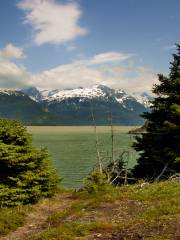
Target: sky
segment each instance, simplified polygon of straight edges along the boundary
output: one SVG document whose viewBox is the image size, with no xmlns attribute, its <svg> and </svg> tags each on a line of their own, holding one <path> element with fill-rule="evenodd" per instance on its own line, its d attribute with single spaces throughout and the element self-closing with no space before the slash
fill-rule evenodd
<svg viewBox="0 0 180 240">
<path fill-rule="evenodd" d="M 31 86 L 48 89 L 60 89 L 82 87 L 90 87 L 97 84 L 101 84 L 118 89 L 122 89 L 128 92 L 150 92 L 153 85 L 158 82 L 157 73 L 169 74 L 169 63 L 175 50 L 175 43 L 180 43 L 180 0 L 71 0 L 0 0 L 0 88 L 9 88 L 16 89 L 25 88 Z"/>
</svg>

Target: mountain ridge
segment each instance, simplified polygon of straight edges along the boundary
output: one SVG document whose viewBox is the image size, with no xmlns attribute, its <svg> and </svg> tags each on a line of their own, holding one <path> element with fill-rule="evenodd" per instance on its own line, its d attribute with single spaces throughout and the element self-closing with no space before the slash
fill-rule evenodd
<svg viewBox="0 0 180 240">
<path fill-rule="evenodd" d="M 43 101 L 52 101 L 56 100 L 60 101 L 69 98 L 77 97 L 82 98 L 87 98 L 91 99 L 101 97 L 105 97 L 108 95 L 115 96 L 116 100 L 121 103 L 126 99 L 129 98 L 133 98 L 143 105 L 147 107 L 147 109 L 150 105 L 149 100 L 150 102 L 153 98 L 151 96 L 146 93 L 139 94 L 135 93 L 131 94 L 126 93 L 124 90 L 120 89 L 115 90 L 104 85 L 94 85 L 93 87 L 89 88 L 82 88 L 82 87 L 71 89 L 65 89 L 59 90 L 61 89 L 48 90 L 44 89 L 40 89 L 33 87 L 21 90 L 34 100 L 38 102 Z"/>
<path fill-rule="evenodd" d="M 109 125 L 112 119 L 113 125 L 141 125 L 144 121 L 140 116 L 142 112 L 149 111 L 149 107 L 147 107 L 147 95 L 146 98 L 145 104 L 142 104 L 143 99 L 131 95 L 120 89 L 116 90 L 103 85 L 96 85 L 91 88 L 82 88 L 59 90 L 60 89 L 48 90 L 40 89 L 33 87 L 27 88 L 20 91 L 14 90 L 0 89 L 0 117 L 13 118 L 20 120 L 24 123 L 30 125 L 93 125 L 92 114 L 93 113 L 97 125 Z M 110 115 L 113 118 L 110 120 Z"/>
<path fill-rule="evenodd" d="M 42 125 L 47 124 L 53 121 L 53 118 L 44 107 L 30 98 L 24 93 L 18 90 L 2 89 L 0 91 L 0 118 L 11 118 L 16 119 L 27 125 Z"/>
<path fill-rule="evenodd" d="M 83 125 L 92 125 L 92 110 L 96 118 L 97 125 L 109 125 L 109 115 L 113 115 L 113 120 L 114 124 L 135 125 L 143 123 L 143 119 L 139 116 L 143 111 L 148 111 L 147 102 L 148 100 L 146 95 L 145 104 L 142 104 L 143 99 L 139 99 L 135 96 L 128 94 L 122 89 L 116 90 L 103 85 L 96 85 L 90 88 L 83 88 L 81 87 L 73 89 L 65 89 L 61 90 L 57 89 L 52 90 L 38 89 L 33 87 L 28 89 L 24 89 L 23 92 L 25 93 L 34 100 L 40 103 L 45 105 L 49 110 L 52 113 L 64 124 Z"/>
</svg>

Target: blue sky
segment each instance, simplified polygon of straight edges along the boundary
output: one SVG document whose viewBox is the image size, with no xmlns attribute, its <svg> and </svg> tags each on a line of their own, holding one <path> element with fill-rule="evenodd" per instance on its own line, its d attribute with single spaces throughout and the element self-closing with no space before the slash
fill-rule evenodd
<svg viewBox="0 0 180 240">
<path fill-rule="evenodd" d="M 153 84 L 157 82 L 156 74 L 161 72 L 168 73 L 171 54 L 175 51 L 174 43 L 179 43 L 180 35 L 180 0 L 153 0 L 149 1 L 143 0 L 78 0 L 71 1 L 58 0 L 0 0 L 0 27 L 1 31 L 0 44 L 0 88 L 18 88 L 32 85 L 43 88 L 60 88 L 84 86 L 85 87 L 97 84 L 104 84 L 116 88 L 122 88 L 130 92 L 135 91 L 139 92 L 151 90 Z"/>
</svg>

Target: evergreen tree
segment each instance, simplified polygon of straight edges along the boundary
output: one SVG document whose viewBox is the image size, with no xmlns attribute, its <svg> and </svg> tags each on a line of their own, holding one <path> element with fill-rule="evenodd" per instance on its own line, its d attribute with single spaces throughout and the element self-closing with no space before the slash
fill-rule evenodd
<svg viewBox="0 0 180 240">
<path fill-rule="evenodd" d="M 32 144 L 31 135 L 27 131 L 25 127 L 15 120 L 0 119 L 0 206 L 13 206 L 23 204 L 32 203 L 38 201 L 42 197 L 47 197 L 52 195 L 55 191 L 57 186 L 58 180 L 56 172 L 50 165 L 48 158 L 48 154 L 46 149 L 39 150 L 33 147 Z"/>
<path fill-rule="evenodd" d="M 158 75 L 160 84 L 154 86 L 153 91 L 157 96 L 152 102 L 151 111 L 148 113 L 144 113 L 143 116 L 148 122 L 147 129 L 147 133 L 143 133 L 140 137 L 136 137 L 136 142 L 134 145 L 135 149 L 140 152 L 140 156 L 134 169 L 133 173 L 136 178 L 143 178 L 149 180 L 157 180 L 166 178 L 180 171 L 180 45 L 176 45 L 177 47 L 177 53 L 173 55 L 173 60 L 170 64 L 170 72 L 167 77 L 161 74 Z"/>
</svg>

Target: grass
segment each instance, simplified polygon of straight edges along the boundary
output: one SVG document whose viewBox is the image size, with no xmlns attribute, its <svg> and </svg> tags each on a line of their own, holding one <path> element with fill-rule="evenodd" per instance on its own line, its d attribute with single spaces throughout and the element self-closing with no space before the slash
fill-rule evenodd
<svg viewBox="0 0 180 240">
<path fill-rule="evenodd" d="M 28 130 L 33 133 L 33 141 L 36 146 L 46 146 L 49 152 L 52 157 L 54 164 L 63 180 L 63 186 L 70 188 L 78 188 L 82 185 L 82 181 L 97 163 L 96 151 L 95 146 L 95 136 L 93 126 L 75 126 L 61 127 L 57 126 L 47 127 L 39 126 L 37 127 L 28 127 Z M 115 156 L 119 154 L 125 149 L 131 146 L 132 142 L 131 137 L 127 133 L 132 127 L 123 126 L 114 127 L 115 135 L 114 140 Z M 104 160 L 104 162 L 109 161 L 111 154 L 111 146 L 110 127 L 104 127 L 98 126 L 97 129 L 100 144 L 99 148 L 101 152 L 101 155 Z M 129 166 L 133 166 L 135 164 L 137 153 L 131 151 L 130 161 Z"/>
<path fill-rule="evenodd" d="M 8 209 L 6 208 L 0 209 L 0 236 L 3 235 L 5 235 L 12 231 L 16 230 L 17 228 L 21 226 L 25 223 L 25 219 L 27 212 L 27 207 L 23 207 L 19 208 L 14 208 Z"/>
<path fill-rule="evenodd" d="M 95 236 L 99 235 L 98 239 L 138 239 L 153 240 L 166 240 L 179 239 L 180 235 L 180 208 L 179 204 L 180 200 L 180 183 L 175 181 L 166 181 L 142 186 L 139 184 L 117 188 L 114 188 L 112 192 L 102 192 L 91 194 L 84 192 L 72 193 L 73 203 L 71 206 L 62 211 L 51 214 L 44 225 L 44 230 L 31 238 L 32 240 L 51 239 L 55 240 L 60 239 L 64 240 L 69 239 L 77 239 L 75 238 L 85 239 L 90 236 L 92 237 L 87 239 L 96 239 Z"/>
<path fill-rule="evenodd" d="M 32 240 L 47 240 L 51 239 L 62 240 L 74 240 L 76 236 L 77 237 L 84 237 L 95 231 L 107 231 L 107 229 L 111 229 L 112 231 L 112 226 L 110 225 L 105 224 L 101 223 L 95 223 L 95 222 L 93 223 L 86 224 L 70 223 L 62 224 L 62 225 L 56 228 L 53 228 L 43 233 L 33 237 Z"/>
<path fill-rule="evenodd" d="M 14 231 L 17 227 L 25 224 L 28 237 L 25 239 L 32 240 L 44 240 L 49 239 L 53 240 L 92 239 L 109 239 L 113 240 L 122 239 L 131 239 L 136 240 L 140 239 L 151 240 L 168 240 L 179 239 L 180 235 L 180 183 L 176 181 L 166 181 L 162 182 L 142 185 L 138 184 L 114 188 L 111 186 L 100 191 L 90 194 L 86 191 L 74 192 L 59 192 L 56 196 L 51 199 L 44 200 L 33 207 L 31 213 L 31 220 L 32 226 L 35 226 L 34 230 L 25 223 L 25 218 L 29 211 L 25 207 L 10 209 L 1 209 L 0 214 L 0 235 L 5 235 L 10 231 Z M 39 219 L 43 219 L 42 223 Z M 43 218 L 40 215 L 44 214 Z"/>
</svg>

